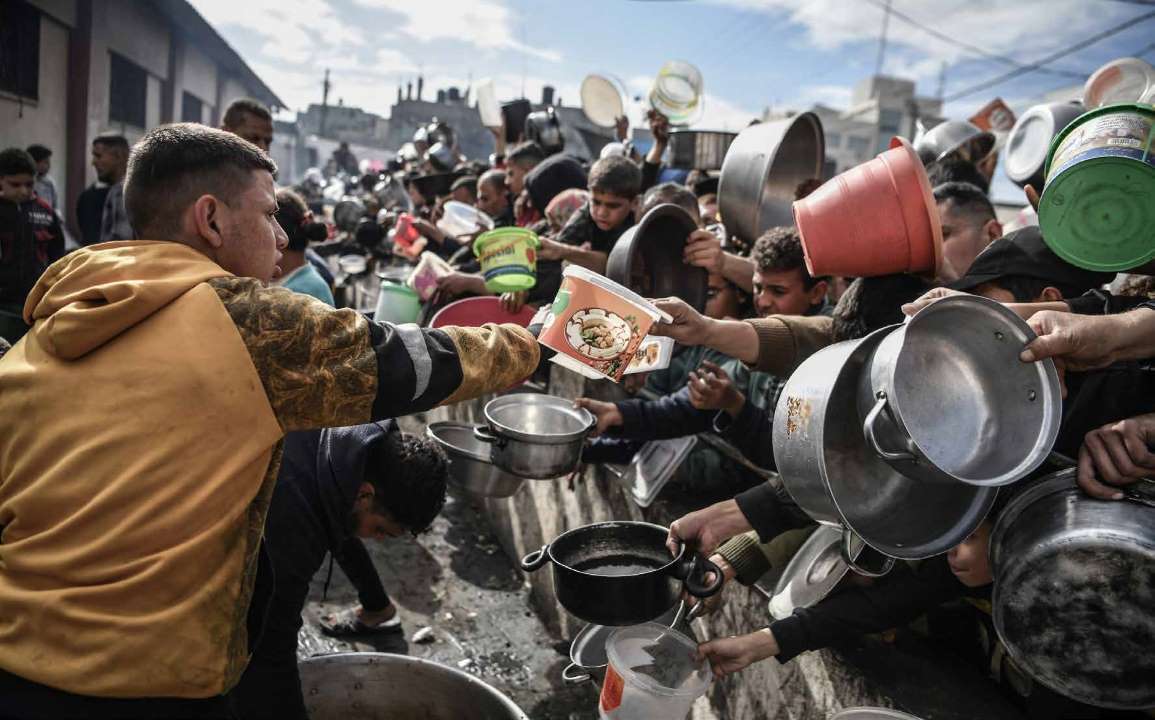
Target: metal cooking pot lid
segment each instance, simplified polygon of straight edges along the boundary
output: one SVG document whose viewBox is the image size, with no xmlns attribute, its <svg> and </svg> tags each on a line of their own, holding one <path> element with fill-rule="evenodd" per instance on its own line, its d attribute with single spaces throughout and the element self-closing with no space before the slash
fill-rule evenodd
<svg viewBox="0 0 1155 720">
<path fill-rule="evenodd" d="M 429 434 L 448 451 L 452 451 L 486 463 L 491 463 L 491 445 L 475 437 L 474 431 L 479 425 L 451 422 L 436 422 L 430 424 L 427 429 Z"/>
<path fill-rule="evenodd" d="M 828 595 L 846 574 L 849 567 L 842 557 L 840 548 L 842 533 L 841 529 L 830 525 L 820 525 L 807 539 L 791 559 L 778 581 L 768 607 L 770 615 L 777 620 L 789 617 L 798 607 L 812 607 Z M 865 545 L 856 535 L 852 541 L 852 549 L 856 557 Z"/>
<path fill-rule="evenodd" d="M 599 75 L 588 75 L 583 79 L 580 89 L 580 95 L 583 112 L 590 121 L 596 125 L 604 127 L 615 127 L 617 118 L 624 116 L 624 107 L 621 92 L 613 80 Z"/>
<path fill-rule="evenodd" d="M 842 710 L 831 716 L 829 720 L 922 720 L 917 717 L 894 709 L 875 707 L 855 707 Z"/>
<path fill-rule="evenodd" d="M 1008 140 L 1005 161 L 1005 170 L 1008 177 L 1014 182 L 1023 182 L 1043 168 L 1051 141 L 1055 133 L 1054 121 L 1046 105 L 1031 108 L 1021 117 L 1014 127 Z"/>
</svg>

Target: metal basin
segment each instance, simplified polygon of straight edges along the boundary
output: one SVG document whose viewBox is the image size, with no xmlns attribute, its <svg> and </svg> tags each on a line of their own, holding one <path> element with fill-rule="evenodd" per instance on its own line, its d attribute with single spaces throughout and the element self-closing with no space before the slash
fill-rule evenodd
<svg viewBox="0 0 1155 720">
<path fill-rule="evenodd" d="M 730 145 L 722 165 L 719 188 L 719 213 L 728 230 L 751 244 L 770 227 L 793 225 L 792 206 L 799 186 L 806 181 L 821 178 L 825 152 L 823 129 L 817 114 L 807 112 L 787 119 L 753 125 L 742 130 Z"/>
<path fill-rule="evenodd" d="M 313 720 L 508 720 L 528 720 L 528 716 L 501 692 L 477 678 L 455 669 L 430 661 L 407 656 L 381 653 L 343 653 L 306 659 L 299 664 L 302 690 L 309 717 Z"/>
<path fill-rule="evenodd" d="M 525 479 L 505 472 L 490 461 L 491 445 L 475 438 L 475 425 L 450 422 L 434 422 L 427 427 L 427 435 L 439 444 L 449 457 L 449 479 L 456 485 L 474 495 L 488 497 L 508 497 L 516 493 Z"/>
<path fill-rule="evenodd" d="M 978 296 L 955 296 L 928 306 L 880 343 L 871 356 L 859 387 L 858 404 L 865 438 L 877 454 L 905 475 L 932 482 L 961 482 L 981 486 L 1003 486 L 1021 479 L 1042 464 L 1057 438 L 1061 416 L 1061 400 L 1057 373 L 1051 360 L 1022 364 L 1018 353 L 1036 336 L 1027 324 L 1002 304 Z"/>
<path fill-rule="evenodd" d="M 704 269 L 686 264 L 683 259 L 683 250 L 688 238 L 697 228 L 693 218 L 681 207 L 671 204 L 662 204 L 653 208 L 618 239 L 608 257 L 606 277 L 632 290 L 642 296 L 652 298 L 679 297 L 699 311 L 704 309 L 708 289 L 707 274 Z"/>
<path fill-rule="evenodd" d="M 491 444 L 491 460 L 498 467 L 519 477 L 545 479 L 557 477 L 571 472 L 577 468 L 586 436 L 596 424 L 596 420 L 587 410 L 574 407 L 572 401 L 544 394 L 517 393 L 490 400 L 483 409 L 489 428 L 477 427 L 474 435 L 481 441 Z"/>
<path fill-rule="evenodd" d="M 730 132 L 683 130 L 673 130 L 670 134 L 671 167 L 690 170 L 695 169 L 710 171 L 721 169 L 726 153 L 738 134 Z"/>
<path fill-rule="evenodd" d="M 1076 488 L 1074 468 L 1050 475 L 1014 498 L 1000 514 L 991 537 L 990 556 L 994 580 L 992 600 L 994 626 L 1012 658 L 1036 680 L 1063 695 L 1091 705 L 1119 709 L 1144 709 L 1155 705 L 1155 579 L 1155 500 L 1132 491 L 1124 501 L 1096 500 Z"/>
<path fill-rule="evenodd" d="M 774 415 L 773 440 L 775 459 L 786 489 L 803 510 L 818 522 L 846 527 L 884 555 L 905 559 L 919 559 L 941 554 L 963 541 L 983 520 L 995 499 L 996 489 L 957 483 L 926 482 L 908 477 L 887 464 L 866 444 L 856 406 L 859 378 L 873 349 L 899 326 L 892 326 L 878 330 L 859 341 L 841 342 L 822 349 L 803 362 L 786 383 Z"/>
</svg>

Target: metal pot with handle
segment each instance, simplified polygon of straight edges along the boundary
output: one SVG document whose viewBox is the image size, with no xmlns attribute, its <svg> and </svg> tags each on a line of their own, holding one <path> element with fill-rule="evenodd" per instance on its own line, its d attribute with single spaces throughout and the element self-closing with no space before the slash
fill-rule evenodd
<svg viewBox="0 0 1155 720">
<path fill-rule="evenodd" d="M 671 161 L 670 167 L 689 170 L 697 169 L 705 171 L 720 170 L 728 149 L 738 134 L 730 132 L 689 130 L 672 130 L 669 137 Z"/>
<path fill-rule="evenodd" d="M 1147 479 L 1127 490 L 1122 501 L 1099 500 L 1086 495 L 1075 485 L 1075 468 L 1051 474 L 1023 490 L 1008 503 L 997 519 L 990 539 L 990 558 L 994 582 L 992 604 L 994 625 L 1010 656 L 1034 679 L 1065 696 L 1090 705 L 1119 709 L 1155 708 L 1155 582 L 1155 483 Z"/>
<path fill-rule="evenodd" d="M 531 572 L 552 563 L 555 592 L 559 603 L 574 616 L 591 623 L 617 626 L 638 624 L 659 617 L 677 604 L 684 591 L 697 598 L 709 597 L 720 591 L 725 578 L 718 567 L 700 555 L 690 551 L 684 544 L 672 558 L 665 544 L 668 528 L 643 522 L 611 521 L 578 527 L 561 534 L 550 543 L 524 557 L 520 564 L 524 571 Z"/>
<path fill-rule="evenodd" d="M 547 479 L 561 476 L 574 471 L 579 465 L 586 435 L 596 426 L 596 419 L 586 409 L 574 407 L 572 401 L 544 394 L 515 393 L 493 399 L 486 404 L 483 412 L 489 427 L 478 427 L 474 432 L 477 439 L 491 445 L 491 461 L 501 469 L 523 478 Z"/>
<path fill-rule="evenodd" d="M 836 343 L 819 351 L 803 362 L 787 381 L 774 414 L 773 441 L 776 464 L 786 488 L 795 501 L 816 521 L 850 530 L 876 550 L 892 558 L 921 559 L 946 552 L 969 536 L 983 520 L 995 500 L 996 490 L 959 483 L 930 483 L 910 478 L 891 467 L 867 447 L 855 403 L 859 380 L 870 353 L 900 326 L 891 326 L 877 330 L 861 340 Z M 844 544 L 844 560 L 859 574 L 879 574 L 856 564 L 847 534 Z"/>
<path fill-rule="evenodd" d="M 880 458 L 905 475 L 930 482 L 961 483 L 990 487 L 1006 485 L 1027 476 L 1045 460 L 1057 436 L 1061 417 L 1060 389 L 1054 362 L 1049 359 L 1034 363 L 1021 363 L 1019 353 L 1036 336 L 1027 324 L 1006 306 L 980 296 L 949 296 L 925 308 L 880 342 L 870 357 L 859 386 L 858 401 L 865 441 Z"/>
</svg>

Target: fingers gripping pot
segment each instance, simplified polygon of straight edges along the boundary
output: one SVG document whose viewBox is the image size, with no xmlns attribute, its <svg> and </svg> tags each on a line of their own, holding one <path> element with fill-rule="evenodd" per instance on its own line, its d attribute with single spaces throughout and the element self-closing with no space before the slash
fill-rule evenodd
<svg viewBox="0 0 1155 720">
<path fill-rule="evenodd" d="M 490 445 L 490 461 L 504 471 L 524 478 L 548 479 L 571 473 L 577 468 L 586 436 L 596 425 L 596 419 L 585 409 L 573 407 L 572 401 L 548 395 L 520 393 L 494 398 L 485 405 L 484 412 L 488 427 L 479 426 L 474 429 L 475 439 Z"/>
<path fill-rule="evenodd" d="M 724 579 L 718 567 L 701 556 L 690 552 L 684 544 L 672 558 L 665 544 L 669 529 L 644 522 L 613 521 L 583 526 L 567 531 L 540 549 L 524 557 L 520 565 L 525 572 L 533 572 L 547 564 L 552 564 L 555 591 L 559 603 L 574 616 L 591 623 L 617 626 L 637 624 L 655 619 L 676 605 L 684 591 L 697 598 L 711 597 L 721 589 Z"/>
</svg>

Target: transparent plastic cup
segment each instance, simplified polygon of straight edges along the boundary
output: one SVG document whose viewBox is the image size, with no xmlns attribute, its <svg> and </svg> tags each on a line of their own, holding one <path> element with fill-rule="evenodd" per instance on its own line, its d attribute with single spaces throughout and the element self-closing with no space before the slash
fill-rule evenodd
<svg viewBox="0 0 1155 720">
<path fill-rule="evenodd" d="M 618 629 L 606 642 L 608 664 L 599 703 L 599 716 L 605 720 L 681 720 L 688 715 L 694 703 L 708 688 L 711 675 L 708 661 L 696 661 L 696 643 L 678 631 L 661 624 L 651 622 Z"/>
</svg>

